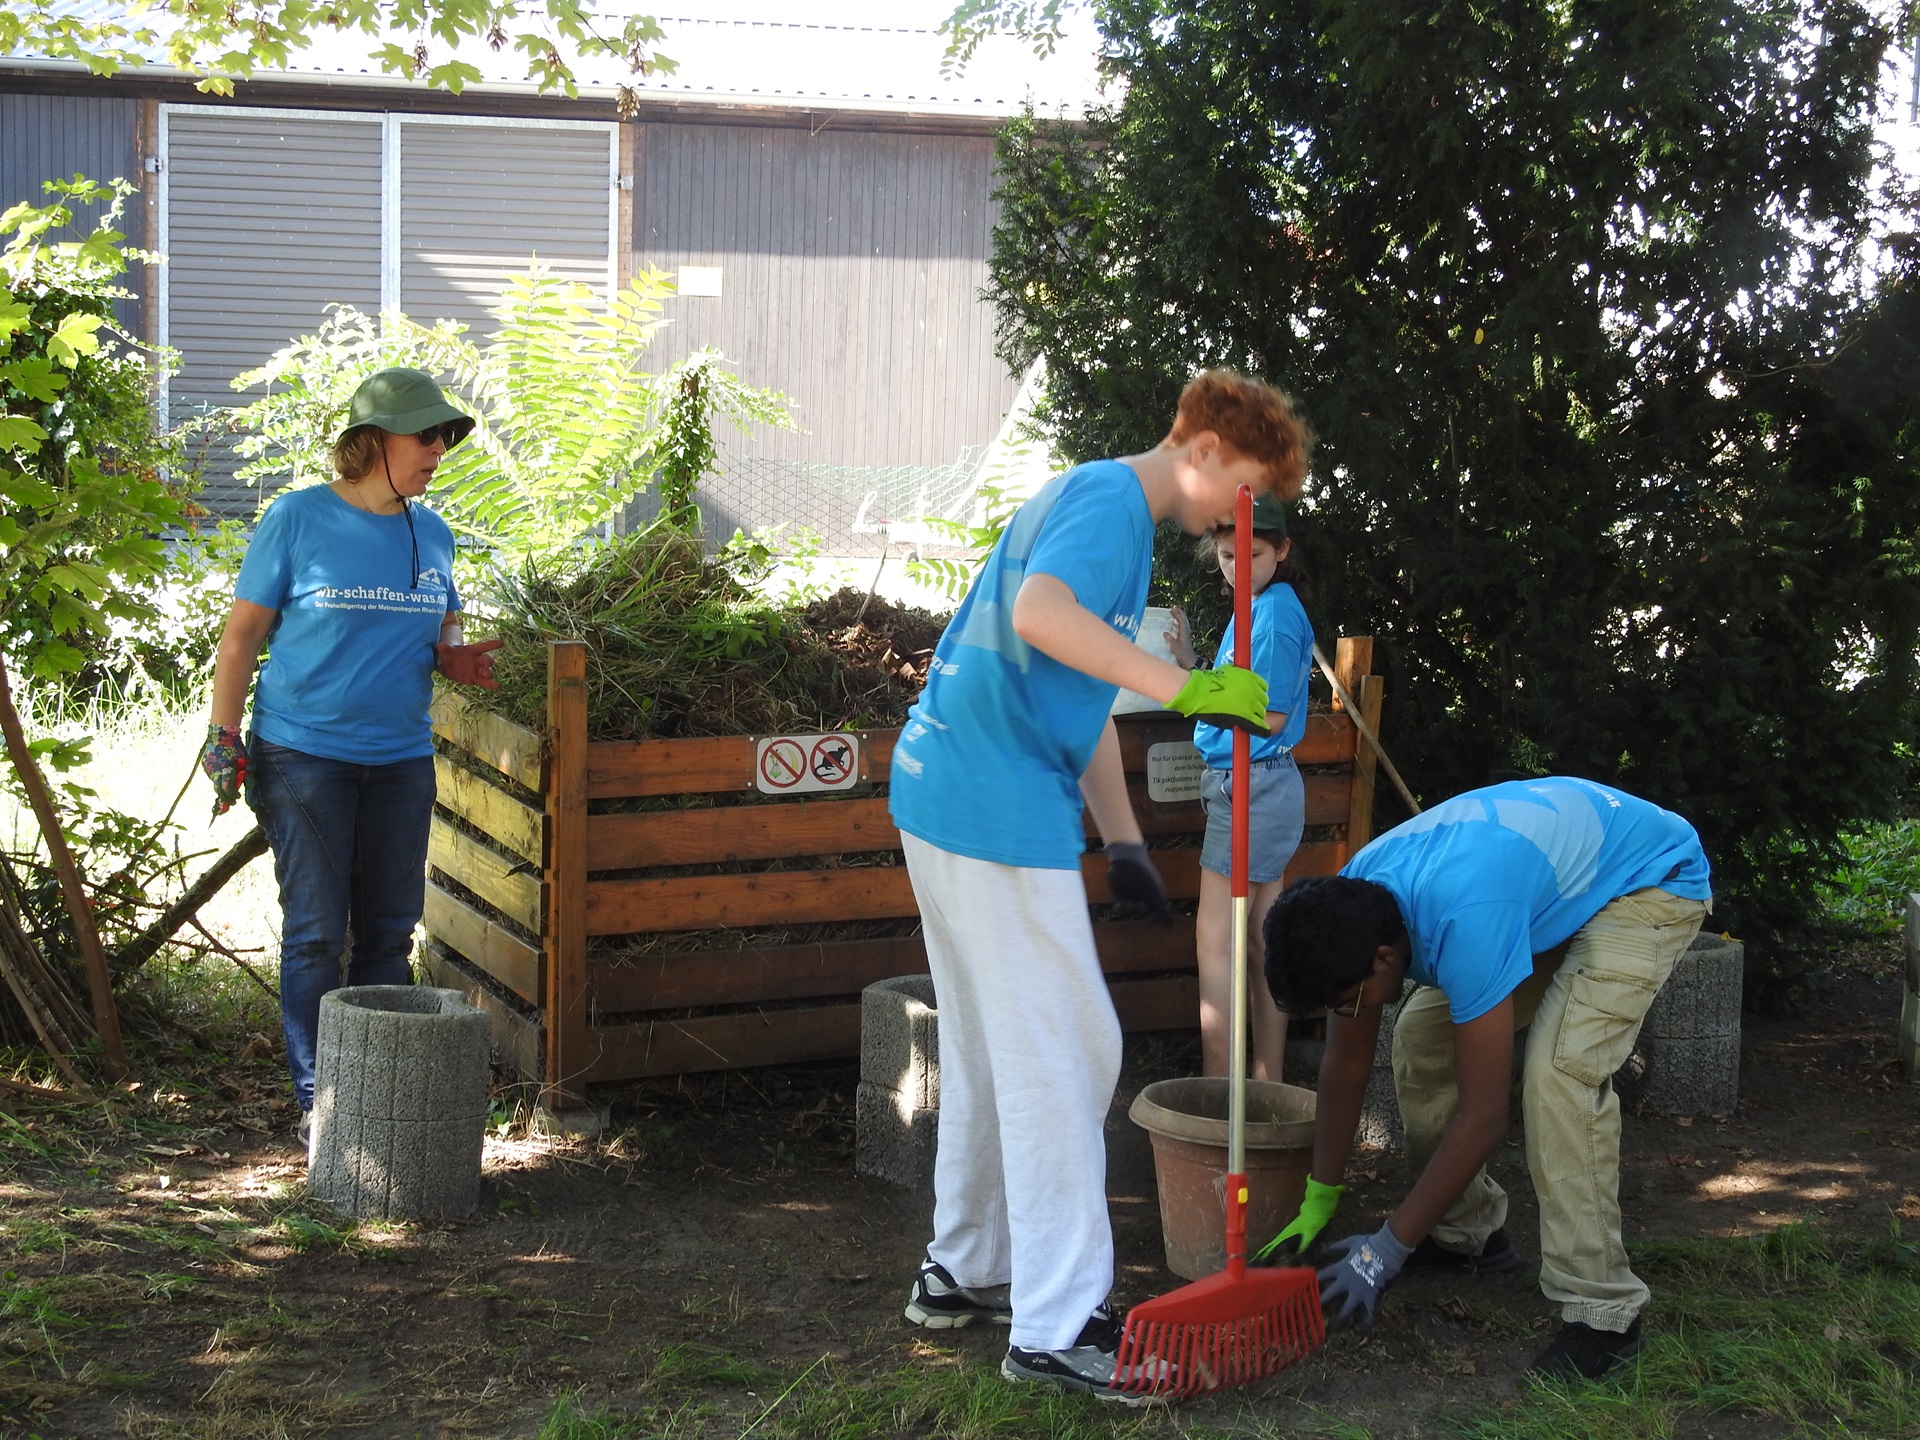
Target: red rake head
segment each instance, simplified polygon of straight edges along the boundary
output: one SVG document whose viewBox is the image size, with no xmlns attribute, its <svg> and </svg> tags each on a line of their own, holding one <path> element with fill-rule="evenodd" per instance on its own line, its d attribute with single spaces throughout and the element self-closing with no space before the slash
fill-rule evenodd
<svg viewBox="0 0 1920 1440">
<path fill-rule="evenodd" d="M 1117 1357 L 1113 1389 L 1134 1393 L 1151 1392 L 1172 1397 L 1190 1397 L 1250 1382 L 1276 1373 L 1311 1353 L 1326 1337 L 1315 1270 L 1304 1267 L 1218 1273 L 1136 1306 L 1128 1314 Z"/>
</svg>

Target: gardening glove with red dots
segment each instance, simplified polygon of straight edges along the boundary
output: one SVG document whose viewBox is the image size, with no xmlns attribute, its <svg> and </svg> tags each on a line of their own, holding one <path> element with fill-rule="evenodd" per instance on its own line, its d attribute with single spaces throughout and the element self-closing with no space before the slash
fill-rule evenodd
<svg viewBox="0 0 1920 1440">
<path fill-rule="evenodd" d="M 1108 882 L 1114 905 L 1113 918 L 1117 920 L 1146 919 L 1161 925 L 1171 925 L 1174 915 L 1161 877 L 1150 858 L 1145 844 L 1138 842 L 1119 842 L 1106 845 L 1105 851 L 1108 861 Z"/>
<path fill-rule="evenodd" d="M 1268 709 L 1268 684 L 1256 671 L 1225 664 L 1210 670 L 1192 670 L 1183 688 L 1169 701 L 1169 708 L 1190 718 L 1223 728 L 1238 728 L 1263 738 L 1272 734 L 1265 720 Z"/>
<path fill-rule="evenodd" d="M 436 663 L 440 673 L 457 683 L 474 685 L 491 690 L 499 688 L 493 676 L 493 652 L 501 647 L 503 639 L 495 638 L 469 645 L 440 644 L 436 646 Z"/>
<path fill-rule="evenodd" d="M 244 741 L 240 727 L 210 724 L 200 760 L 200 767 L 212 783 L 216 792 L 213 814 L 216 818 L 232 807 L 238 800 L 245 782 L 247 759 Z"/>
</svg>

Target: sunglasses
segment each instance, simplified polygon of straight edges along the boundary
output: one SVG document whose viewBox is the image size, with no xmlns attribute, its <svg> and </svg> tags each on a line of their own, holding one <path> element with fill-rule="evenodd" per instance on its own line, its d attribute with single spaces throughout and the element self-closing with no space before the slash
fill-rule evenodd
<svg viewBox="0 0 1920 1440">
<path fill-rule="evenodd" d="M 464 428 L 453 422 L 442 422 L 413 434 L 413 438 L 424 446 L 430 446 L 437 440 L 442 441 L 448 449 L 457 444 L 464 433 Z"/>
<path fill-rule="evenodd" d="M 1364 1007 L 1367 981 L 1363 980 L 1357 989 L 1351 1002 L 1345 1005 L 1328 1007 L 1328 1013 L 1343 1018 L 1356 1019 Z"/>
</svg>

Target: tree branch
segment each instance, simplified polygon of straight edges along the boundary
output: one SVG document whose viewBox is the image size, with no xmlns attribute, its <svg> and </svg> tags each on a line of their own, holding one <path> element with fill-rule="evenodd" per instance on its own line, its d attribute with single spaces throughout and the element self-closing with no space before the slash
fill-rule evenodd
<svg viewBox="0 0 1920 1440">
<path fill-rule="evenodd" d="M 140 967 L 155 954 L 250 862 L 267 851 L 268 845 L 263 829 L 256 825 L 227 851 L 175 902 L 150 925 L 112 957 L 112 970 L 123 975 Z"/>
</svg>

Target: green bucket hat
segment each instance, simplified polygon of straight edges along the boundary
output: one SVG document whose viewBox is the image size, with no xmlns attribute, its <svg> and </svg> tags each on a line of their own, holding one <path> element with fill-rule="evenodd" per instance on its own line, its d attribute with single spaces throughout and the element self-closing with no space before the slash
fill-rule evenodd
<svg viewBox="0 0 1920 1440">
<path fill-rule="evenodd" d="M 1284 506 L 1268 493 L 1255 497 L 1252 508 L 1252 526 L 1255 531 L 1276 532 L 1284 537 L 1288 532 Z"/>
<path fill-rule="evenodd" d="M 432 426 L 445 424 L 449 429 L 448 449 L 464 440 L 474 427 L 474 419 L 452 406 L 433 377 L 421 370 L 405 367 L 391 367 L 374 372 L 361 383 L 351 398 L 348 420 L 341 433 L 370 425 L 395 434 L 415 434 Z"/>
</svg>

